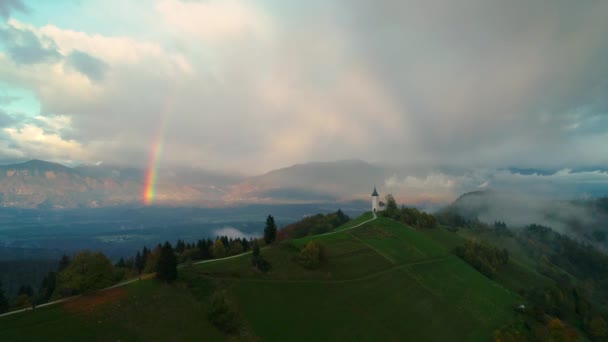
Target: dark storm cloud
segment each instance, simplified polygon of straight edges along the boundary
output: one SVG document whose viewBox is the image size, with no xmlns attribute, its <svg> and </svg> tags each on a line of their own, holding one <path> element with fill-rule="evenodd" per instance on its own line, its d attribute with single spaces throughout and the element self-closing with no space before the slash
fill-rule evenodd
<svg viewBox="0 0 608 342">
<path fill-rule="evenodd" d="M 579 142 L 570 140 L 571 132 L 564 128 L 608 112 L 604 93 L 608 93 L 608 64 L 604 62 L 608 54 L 608 22 L 604 19 L 608 11 L 608 4 L 604 2 L 526 1 L 486 1 L 468 0 L 458 2 L 386 1 L 381 4 L 362 1 L 352 3 L 352 9 L 342 22 L 351 34 L 351 42 L 370 69 L 387 85 L 387 90 L 409 118 L 408 124 L 415 126 L 418 153 L 425 152 L 436 161 L 454 159 L 469 163 L 558 164 L 579 162 L 576 156 L 560 152 L 564 147 Z M 605 134 L 608 127 L 604 125 L 597 128 Z M 573 122 L 574 113 L 580 113 Z"/>
</svg>

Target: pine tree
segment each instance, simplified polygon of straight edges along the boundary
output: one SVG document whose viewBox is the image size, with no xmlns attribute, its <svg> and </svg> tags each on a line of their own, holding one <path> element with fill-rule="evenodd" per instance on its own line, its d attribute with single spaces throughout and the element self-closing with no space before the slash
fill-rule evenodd
<svg viewBox="0 0 608 342">
<path fill-rule="evenodd" d="M 138 251 L 135 258 L 135 267 L 138 274 L 141 274 L 145 266 L 146 259 L 145 261 L 145 259 L 139 251 Z"/>
<path fill-rule="evenodd" d="M 44 303 L 49 301 L 55 291 L 56 285 L 56 280 L 57 276 L 56 272 L 50 271 L 43 279 L 39 291 L 39 296 L 36 303 Z"/>
<path fill-rule="evenodd" d="M 126 265 L 125 261 L 123 257 L 121 257 L 117 263 L 116 262 L 115 267 L 122 268 L 126 267 Z"/>
<path fill-rule="evenodd" d="M 57 271 L 60 272 L 67 268 L 69 266 L 70 262 L 70 257 L 65 254 L 63 254 L 59 262 L 58 269 Z"/>
<path fill-rule="evenodd" d="M 165 242 L 160 251 L 160 255 L 157 266 L 157 277 L 165 282 L 170 283 L 174 281 L 177 277 L 177 258 L 171 245 L 169 242 Z"/>
<path fill-rule="evenodd" d="M 264 229 L 264 239 L 266 243 L 266 244 L 270 244 L 276 240 L 277 228 L 274 219 L 272 215 L 268 215 L 266 222 L 266 225 Z"/>
</svg>

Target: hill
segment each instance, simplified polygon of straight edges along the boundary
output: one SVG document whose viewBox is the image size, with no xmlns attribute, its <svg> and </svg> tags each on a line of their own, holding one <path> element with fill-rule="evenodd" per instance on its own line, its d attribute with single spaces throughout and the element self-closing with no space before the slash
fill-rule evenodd
<svg viewBox="0 0 608 342">
<path fill-rule="evenodd" d="M 371 214 L 366 214 L 332 233 L 284 241 L 262 249 L 262 256 L 272 264 L 270 272 L 262 273 L 252 268 L 249 255 L 184 267 L 179 270 L 179 282 L 171 286 L 163 285 L 153 280 L 136 282 L 125 287 L 83 297 L 66 303 L 0 319 L 0 339 L 81 339 L 93 336 L 100 340 L 189 339 L 221 340 L 229 337 L 208 322 L 206 315 L 219 295 L 239 325 L 238 332 L 232 339 L 280 341 L 287 340 L 416 340 L 433 341 L 456 340 L 486 340 L 492 337 L 494 331 L 515 322 L 518 314 L 512 308 L 522 300 L 517 295 L 482 275 L 428 236 L 387 218 L 372 219 Z M 313 239 L 325 246 L 327 260 L 316 269 L 304 268 L 298 260 L 301 248 Z"/>
<path fill-rule="evenodd" d="M 374 183 L 381 184 L 391 174 L 386 168 L 370 164 L 360 160 L 344 160 L 332 162 L 314 162 L 294 165 L 289 167 L 271 171 L 262 175 L 247 178 L 234 186 L 225 198 L 230 201 L 240 201 L 261 200 L 270 202 L 287 201 L 327 201 L 361 199 L 368 199 L 370 192 L 370 188 Z"/>
<path fill-rule="evenodd" d="M 558 232 L 590 244 L 608 253 L 608 198 L 592 198 L 581 200 L 559 200 L 527 195 L 486 190 L 472 192 L 464 194 L 451 204 L 442 210 L 438 212 L 438 216 L 444 224 L 463 226 L 469 223 L 479 222 L 492 225 L 496 222 L 502 222 L 513 229 L 521 229 L 531 224 L 539 224 L 549 227 Z"/>
</svg>

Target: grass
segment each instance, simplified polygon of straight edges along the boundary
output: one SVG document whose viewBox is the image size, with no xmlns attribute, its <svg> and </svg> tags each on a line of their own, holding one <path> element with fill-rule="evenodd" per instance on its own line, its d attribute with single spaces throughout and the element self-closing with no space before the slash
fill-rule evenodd
<svg viewBox="0 0 608 342">
<path fill-rule="evenodd" d="M 385 218 L 379 218 L 354 229 L 343 230 L 372 218 L 368 213 L 350 222 L 337 233 L 286 241 L 262 249 L 262 255 L 273 265 L 270 272 L 263 274 L 251 268 L 250 255 L 179 268 L 180 280 L 171 287 L 152 280 L 133 283 L 123 288 L 125 293 L 108 301 L 77 299 L 74 305 L 58 305 L 0 319 L 0 340 L 82 340 L 94 335 L 97 340 L 213 340 L 234 339 L 274 341 L 333 340 L 377 341 L 381 340 L 441 341 L 452 340 L 483 341 L 491 338 L 493 331 L 516 320 L 514 305 L 520 301 L 517 295 L 485 277 L 450 253 L 449 245 L 455 243 L 455 238 L 442 232 L 422 233 Z M 237 336 L 222 335 L 206 318 L 210 296 L 217 289 L 223 289 L 242 317 L 243 327 Z M 299 265 L 296 258 L 301 248 L 310 240 L 318 240 L 327 247 L 328 261 L 317 270 L 307 270 Z"/>
<path fill-rule="evenodd" d="M 203 338 L 210 340 L 223 340 L 224 336 L 206 320 L 206 303 L 198 302 L 191 293 L 178 284 L 171 286 L 164 285 L 154 279 L 133 283 L 110 292 L 120 292 L 120 295 L 107 300 L 98 294 L 82 297 L 66 303 L 37 309 L 20 314 L 4 317 L 0 321 L 0 341 L 66 341 L 71 340 L 108 341 L 165 340 L 197 340 Z"/>
<path fill-rule="evenodd" d="M 252 330 L 268 341 L 295 340 L 417 340 L 434 341 L 457 340 L 488 340 L 494 330 L 515 320 L 514 304 L 519 300 L 517 295 L 488 279 L 451 254 L 446 247 L 421 233 L 388 219 L 379 218 L 358 228 L 328 235 L 305 237 L 262 250 L 262 254 L 274 267 L 267 275 L 252 270 L 248 258 L 198 266 L 193 270 L 201 275 L 224 277 L 225 284 L 234 298 Z M 305 270 L 293 260 L 301 247 L 311 240 L 318 240 L 328 248 L 328 262 L 318 270 Z M 353 225 L 370 219 L 371 215 L 357 219 Z"/>
<path fill-rule="evenodd" d="M 532 260 L 515 238 L 511 236 L 499 235 L 491 230 L 483 230 L 461 229 L 457 232 L 452 232 L 443 228 L 422 230 L 420 232 L 429 237 L 449 250 L 453 250 L 455 247 L 464 245 L 467 239 L 478 239 L 500 248 L 505 248 L 509 251 L 510 261 L 498 274 L 495 280 L 507 288 L 518 293 L 523 290 L 527 290 L 533 287 L 543 288 L 553 285 L 554 281 L 536 271 L 536 261 Z"/>
<path fill-rule="evenodd" d="M 336 227 L 336 231 L 339 231 L 351 228 L 361 223 L 371 219 L 373 218 L 373 214 L 370 212 L 368 212 L 364 214 L 354 219 L 353 219 L 337 228 Z"/>
</svg>

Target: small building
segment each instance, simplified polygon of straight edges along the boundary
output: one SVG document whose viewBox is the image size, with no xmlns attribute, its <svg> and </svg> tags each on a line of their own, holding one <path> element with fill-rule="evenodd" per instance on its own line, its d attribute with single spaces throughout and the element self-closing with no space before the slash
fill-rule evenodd
<svg viewBox="0 0 608 342">
<path fill-rule="evenodd" d="M 376 212 L 379 211 L 379 195 L 376 189 L 376 187 L 375 186 L 372 195 L 371 194 L 372 199 L 372 212 Z"/>
</svg>

